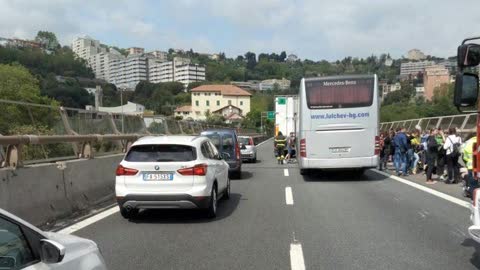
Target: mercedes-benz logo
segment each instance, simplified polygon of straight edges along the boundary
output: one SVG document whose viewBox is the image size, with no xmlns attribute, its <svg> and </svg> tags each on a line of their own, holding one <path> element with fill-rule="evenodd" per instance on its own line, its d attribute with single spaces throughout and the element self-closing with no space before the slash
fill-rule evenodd
<svg viewBox="0 0 480 270">
<path fill-rule="evenodd" d="M 155 170 L 159 170 L 161 168 L 157 165 L 153 168 L 155 168 Z"/>
</svg>

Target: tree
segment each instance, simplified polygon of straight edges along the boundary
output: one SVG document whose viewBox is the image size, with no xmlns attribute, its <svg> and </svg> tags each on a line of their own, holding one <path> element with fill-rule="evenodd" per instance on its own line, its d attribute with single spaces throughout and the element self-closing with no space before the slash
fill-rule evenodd
<svg viewBox="0 0 480 270">
<path fill-rule="evenodd" d="M 279 61 L 284 62 L 286 60 L 287 56 L 285 51 L 282 51 L 279 57 Z"/>
<path fill-rule="evenodd" d="M 55 34 L 51 32 L 47 31 L 39 31 L 35 37 L 35 41 L 41 44 L 46 49 L 51 51 L 55 51 L 61 47 L 59 43 Z"/>
<path fill-rule="evenodd" d="M 38 81 L 26 68 L 18 64 L 8 65 L 0 64 L 0 97 L 3 99 L 55 106 L 59 106 L 56 102 L 47 97 L 41 96 Z M 58 120 L 58 112 L 52 109 L 39 107 L 23 106 L 15 104 L 8 104 L 2 103 L 0 107 L 0 134 L 5 135 L 11 134 L 12 129 L 27 125 L 36 126 L 42 125 L 49 127 Z"/>
<path fill-rule="evenodd" d="M 256 58 L 256 54 L 252 52 L 248 52 L 245 54 L 245 58 L 247 61 L 247 69 L 248 69 L 252 70 L 256 65 L 257 63 Z"/>
</svg>

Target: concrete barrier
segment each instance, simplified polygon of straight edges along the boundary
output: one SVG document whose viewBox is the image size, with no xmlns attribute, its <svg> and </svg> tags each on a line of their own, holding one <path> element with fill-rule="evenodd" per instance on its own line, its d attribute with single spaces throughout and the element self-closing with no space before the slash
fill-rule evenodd
<svg viewBox="0 0 480 270">
<path fill-rule="evenodd" d="M 0 207 L 36 225 L 42 225 L 71 215 L 75 212 L 87 209 L 114 197 L 115 168 L 121 160 L 124 155 L 112 155 L 88 160 L 77 160 L 67 161 L 57 164 L 45 164 L 29 166 L 15 170 L 5 169 L 0 169 Z"/>
</svg>

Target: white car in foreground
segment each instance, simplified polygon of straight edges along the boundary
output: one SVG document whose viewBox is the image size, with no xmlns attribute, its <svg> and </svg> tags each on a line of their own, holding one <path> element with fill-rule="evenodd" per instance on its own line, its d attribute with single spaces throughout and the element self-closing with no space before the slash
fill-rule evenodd
<svg viewBox="0 0 480 270">
<path fill-rule="evenodd" d="M 107 269 L 103 258 L 96 244 L 92 241 L 71 235 L 49 232 L 43 232 L 34 226 L 0 208 L 0 269 L 3 270 L 23 269 L 28 270 L 46 270 L 50 269 L 67 270 L 75 269 L 84 270 L 102 270 Z"/>
<path fill-rule="evenodd" d="M 223 159 L 222 155 L 207 137 L 197 136 L 161 136 L 157 137 L 145 137 L 140 139 L 133 144 L 116 170 L 116 184 L 115 188 L 117 202 L 120 208 L 121 215 L 125 218 L 133 218 L 142 209 L 204 209 L 208 217 L 215 217 L 217 212 L 217 201 L 222 197 L 228 199 L 230 195 L 230 181 L 228 177 L 228 164 Z"/>
<path fill-rule="evenodd" d="M 480 243 L 480 204 L 480 189 L 478 188 L 473 191 L 473 200 L 471 205 L 470 206 L 471 213 L 471 217 L 470 217 L 473 224 L 473 225 L 468 228 L 469 235 L 477 242 Z"/>
</svg>

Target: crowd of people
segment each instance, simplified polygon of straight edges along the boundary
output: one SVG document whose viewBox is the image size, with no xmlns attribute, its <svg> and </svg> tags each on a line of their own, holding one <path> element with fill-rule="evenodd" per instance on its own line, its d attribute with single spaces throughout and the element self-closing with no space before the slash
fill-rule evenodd
<svg viewBox="0 0 480 270">
<path fill-rule="evenodd" d="M 441 181 L 447 184 L 454 184 L 460 181 L 465 181 L 464 196 L 470 196 L 477 183 L 473 177 L 473 158 L 472 153 L 473 149 L 473 145 L 476 141 L 476 136 L 469 136 L 464 144 L 454 127 L 445 131 L 440 128 L 431 129 L 427 131 L 422 131 L 418 125 L 414 130 L 407 132 L 405 128 L 399 128 L 385 132 L 380 135 L 380 144 L 381 148 L 379 169 L 384 171 L 387 167 L 387 162 L 392 161 L 397 176 L 408 176 L 411 174 L 417 174 L 422 172 L 426 175 L 426 184 L 434 184 Z M 437 175 L 436 180 L 432 176 Z"/>
</svg>

